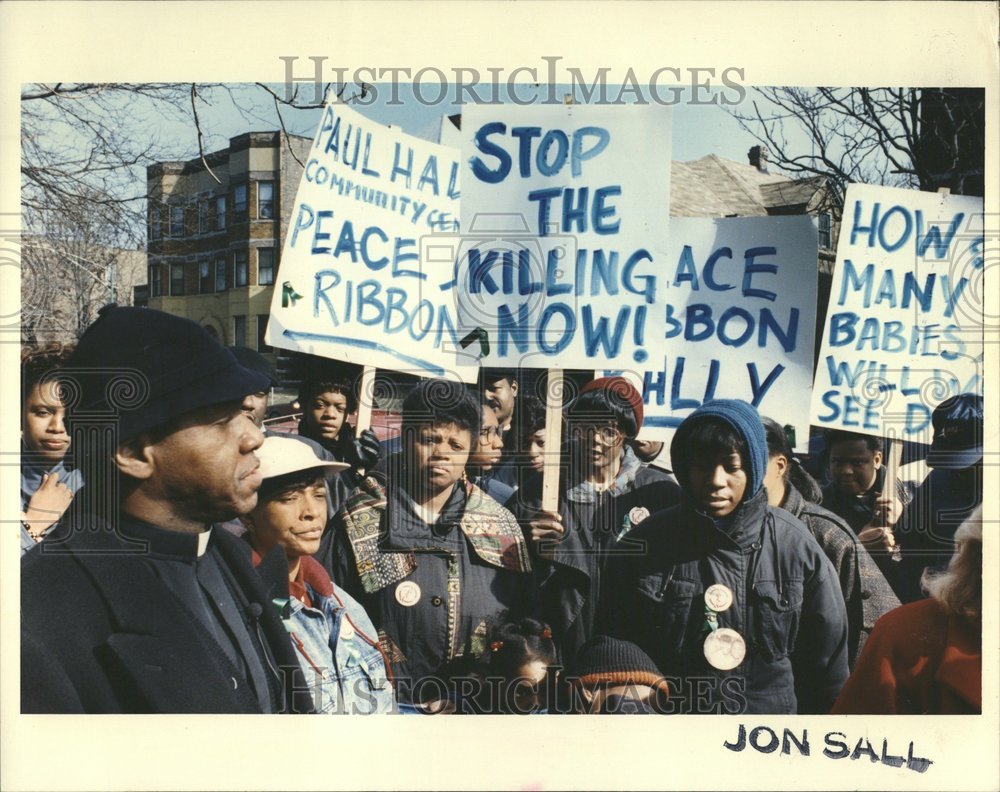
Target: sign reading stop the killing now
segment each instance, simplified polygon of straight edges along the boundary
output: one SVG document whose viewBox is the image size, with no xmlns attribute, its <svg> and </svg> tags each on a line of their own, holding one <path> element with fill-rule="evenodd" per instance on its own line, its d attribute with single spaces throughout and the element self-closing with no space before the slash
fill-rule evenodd
<svg viewBox="0 0 1000 792">
<path fill-rule="evenodd" d="M 463 331 L 480 333 L 489 341 L 484 366 L 584 367 L 633 365 L 648 358 L 654 340 L 649 326 L 661 287 L 657 273 L 663 266 L 668 230 L 671 135 L 669 108 L 658 106 L 580 106 L 473 106 L 463 109 L 462 240 L 457 256 L 458 312 Z"/>
<path fill-rule="evenodd" d="M 949 396 L 965 392 L 983 394 L 983 199 L 867 185 L 852 185 L 848 188 L 822 345 L 814 382 L 811 412 L 813 425 L 930 443 L 932 409 Z"/>
</svg>

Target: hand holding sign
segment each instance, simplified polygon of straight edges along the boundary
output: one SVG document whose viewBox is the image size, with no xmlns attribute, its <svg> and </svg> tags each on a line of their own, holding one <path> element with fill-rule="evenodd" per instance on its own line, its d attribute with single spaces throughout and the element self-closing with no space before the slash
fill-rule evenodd
<svg viewBox="0 0 1000 792">
<path fill-rule="evenodd" d="M 562 517 L 558 512 L 554 511 L 543 510 L 538 512 L 536 517 L 529 522 L 531 540 L 536 543 L 539 555 L 550 560 L 554 554 L 555 547 L 562 539 L 565 533 L 565 528 L 562 524 Z"/>
<path fill-rule="evenodd" d="M 886 527 L 876 527 L 872 526 L 864 529 L 858 534 L 858 539 L 870 553 L 878 553 L 892 551 L 896 544 L 894 535 L 891 529 Z"/>
<path fill-rule="evenodd" d="M 898 521 L 902 515 L 903 505 L 900 499 L 888 493 L 876 493 L 876 498 L 874 506 L 875 512 L 871 525 L 888 528 L 892 528 Z"/>
</svg>

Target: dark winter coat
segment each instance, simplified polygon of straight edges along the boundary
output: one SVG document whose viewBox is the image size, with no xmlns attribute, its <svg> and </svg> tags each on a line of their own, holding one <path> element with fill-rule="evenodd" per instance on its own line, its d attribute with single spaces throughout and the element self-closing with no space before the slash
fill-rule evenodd
<svg viewBox="0 0 1000 792">
<path fill-rule="evenodd" d="M 451 696 L 449 679 L 460 657 L 484 651 L 487 623 L 506 610 L 514 616 L 534 615 L 535 589 L 522 532 L 510 512 L 473 485 L 458 483 L 433 527 L 415 514 L 406 491 L 390 482 L 388 489 L 374 476 L 368 476 L 345 504 L 336 518 L 333 580 L 361 603 L 378 630 L 382 648 L 390 662 L 398 700 L 408 704 Z"/>
<path fill-rule="evenodd" d="M 21 572 L 21 706 L 23 712 L 76 713 L 205 713 L 310 712 L 313 704 L 299 676 L 298 663 L 286 631 L 271 602 L 272 593 L 252 566 L 248 545 L 221 529 L 213 528 L 205 555 L 221 572 L 246 633 L 237 639 L 257 657 L 234 664 L 220 643 L 167 583 L 159 568 L 165 563 L 196 563 L 197 536 L 168 532 L 143 523 L 120 522 L 117 528 L 96 517 L 73 518 L 65 523 L 65 534 L 44 543 L 23 558 Z M 270 580 L 287 579 L 287 561 L 278 547 Z M 251 664 L 263 672 L 257 692 L 246 676 Z M 262 709 L 259 695 L 271 701 Z"/>
<path fill-rule="evenodd" d="M 908 586 L 901 596 L 904 601 L 916 601 L 924 596 L 920 587 L 920 580 L 924 571 L 928 567 L 935 571 L 945 571 L 955 550 L 954 535 L 959 526 L 981 505 L 983 498 L 983 485 L 982 464 L 969 468 L 954 470 L 934 468 L 915 491 L 913 499 L 904 513 L 905 529 L 896 536 L 902 547 L 904 576 Z"/>
<path fill-rule="evenodd" d="M 876 621 L 884 614 L 900 605 L 900 601 L 867 551 L 847 524 L 836 515 L 821 506 L 807 501 L 794 486 L 789 484 L 781 507 L 804 523 L 832 563 L 837 573 L 847 609 L 848 623 L 848 662 L 852 668 Z"/>
<path fill-rule="evenodd" d="M 635 552 L 635 543 L 629 539 L 628 532 L 651 513 L 675 504 L 680 498 L 680 489 L 672 477 L 662 471 L 641 466 L 630 447 L 625 453 L 618 478 L 606 492 L 598 492 L 584 481 L 562 489 L 559 501 L 559 511 L 565 531 L 550 560 L 539 557 L 535 543 L 531 542 L 528 524 L 541 508 L 541 477 L 537 475 L 527 480 L 507 504 L 529 538 L 529 548 L 538 579 L 543 620 L 551 626 L 561 661 L 570 664 L 579 648 L 594 635 L 594 623 L 603 585 L 601 577 L 610 556 Z"/>
<path fill-rule="evenodd" d="M 690 489 L 690 450 L 679 446 L 682 426 L 672 445 L 672 463 L 685 494 L 680 504 L 650 517 L 628 535 L 642 551 L 635 556 L 614 556 L 607 570 L 599 626 L 611 635 L 634 642 L 644 649 L 668 678 L 674 678 L 670 697 L 679 711 L 703 713 L 827 713 L 848 675 L 848 624 L 846 610 L 834 568 L 804 524 L 786 511 L 769 506 L 762 483 L 767 461 L 767 446 L 759 416 L 747 403 L 718 399 L 697 409 L 687 421 L 707 414 L 727 422 L 744 438 L 748 451 L 743 467 L 747 476 L 744 498 L 732 513 L 717 522 L 702 512 Z M 745 657 L 731 672 L 710 666 L 703 651 L 710 628 L 706 618 L 705 591 L 713 584 L 724 584 L 732 594 L 732 606 L 717 614 L 717 627 L 734 629 L 745 641 Z"/>
</svg>

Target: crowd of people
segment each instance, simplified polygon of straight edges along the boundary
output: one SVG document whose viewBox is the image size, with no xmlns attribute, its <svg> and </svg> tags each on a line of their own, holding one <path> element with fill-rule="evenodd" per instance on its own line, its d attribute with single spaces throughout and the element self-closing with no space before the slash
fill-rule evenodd
<svg viewBox="0 0 1000 792">
<path fill-rule="evenodd" d="M 74 348 L 27 349 L 22 356 L 21 707 L 24 712 L 141 712 L 429 714 L 960 713 L 981 711 L 982 398 L 962 393 L 936 406 L 925 477 L 914 483 L 886 465 L 883 441 L 868 435 L 829 431 L 823 438 L 829 461 L 825 486 L 805 471 L 783 426 L 739 399 L 704 403 L 681 423 L 668 446 L 640 439 L 644 401 L 626 378 L 582 376 L 563 411 L 558 444 L 549 441 L 545 404 L 510 371 L 484 371 L 478 385 L 422 379 L 404 396 L 398 436 L 382 438 L 351 423 L 359 402 L 354 380 L 322 365 L 302 372 L 297 432 L 266 427 L 268 392 L 278 381 L 266 359 L 249 349 L 222 347 L 197 323 L 152 310 L 107 306 Z M 559 473 L 551 498 L 544 483 L 547 467 Z"/>
</svg>

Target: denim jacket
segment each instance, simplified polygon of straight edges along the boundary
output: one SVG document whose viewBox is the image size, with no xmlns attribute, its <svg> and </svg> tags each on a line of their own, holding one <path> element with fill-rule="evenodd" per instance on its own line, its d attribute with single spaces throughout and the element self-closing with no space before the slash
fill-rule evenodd
<svg viewBox="0 0 1000 792">
<path fill-rule="evenodd" d="M 342 589 L 334 585 L 318 562 L 305 556 L 301 561 L 305 569 L 302 577 L 311 605 L 307 605 L 293 594 L 286 602 L 276 601 L 296 652 L 300 667 L 311 689 L 316 711 L 325 714 L 380 714 L 390 712 L 394 709 L 394 697 L 375 628 L 362 606 Z"/>
</svg>

